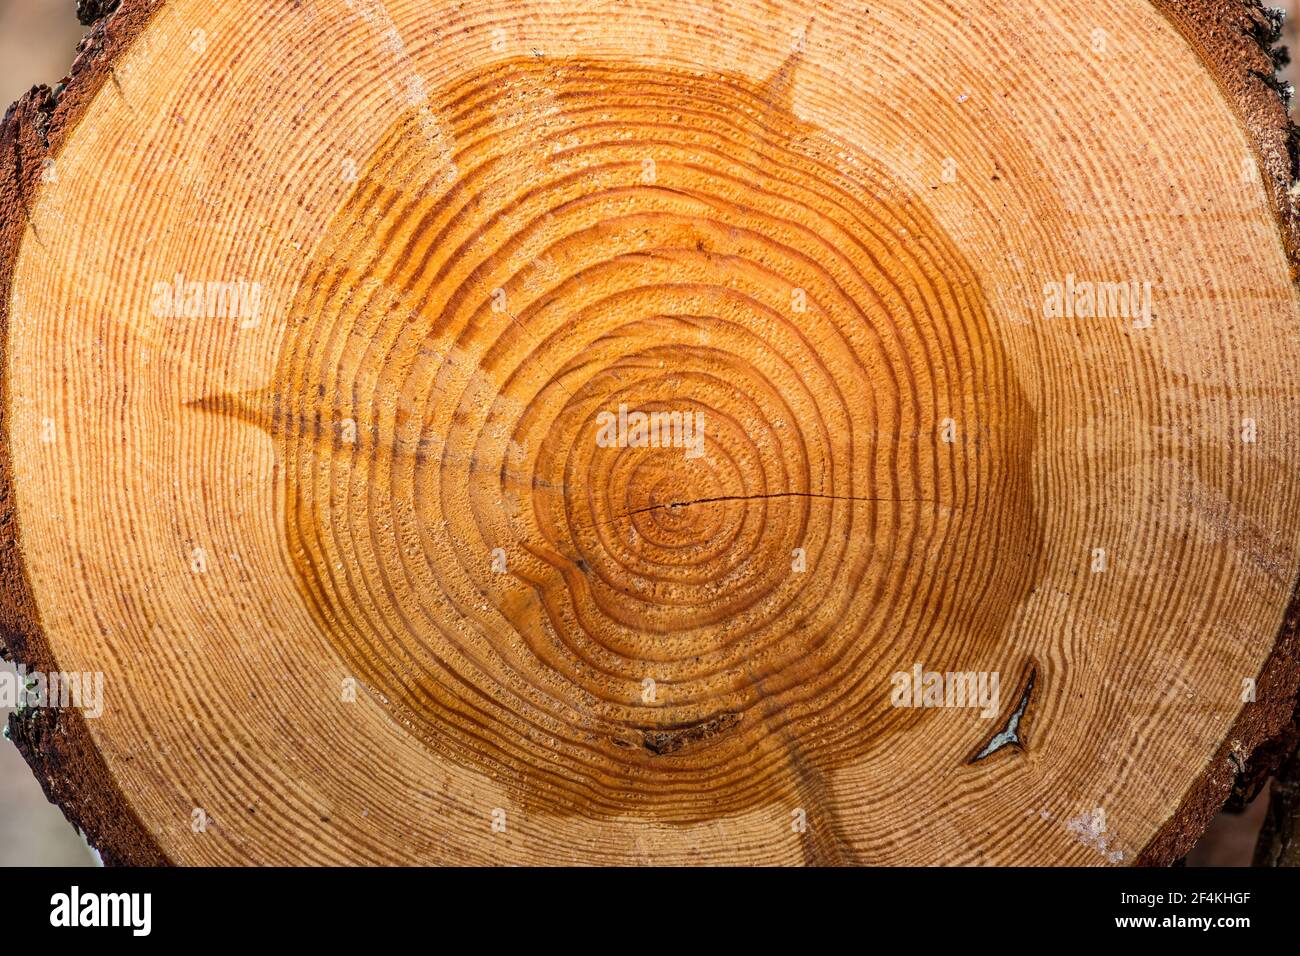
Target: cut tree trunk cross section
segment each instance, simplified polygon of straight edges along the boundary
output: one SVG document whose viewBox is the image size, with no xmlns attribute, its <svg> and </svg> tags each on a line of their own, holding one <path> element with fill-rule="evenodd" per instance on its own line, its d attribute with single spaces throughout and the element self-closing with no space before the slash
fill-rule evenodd
<svg viewBox="0 0 1300 956">
<path fill-rule="evenodd" d="M 9 726 L 47 791 L 111 862 L 199 864 L 517 863 L 1161 864 L 1186 854 L 1258 749 L 1272 753 L 1295 708 L 1300 557 L 1300 354 L 1294 137 L 1274 71 L 1276 24 L 1256 3 L 1236 0 L 1070 0 L 958 2 L 482 0 L 124 0 L 97 19 L 62 85 L 36 88 L 7 113 L 0 141 L 0 636 L 42 688 Z"/>
</svg>

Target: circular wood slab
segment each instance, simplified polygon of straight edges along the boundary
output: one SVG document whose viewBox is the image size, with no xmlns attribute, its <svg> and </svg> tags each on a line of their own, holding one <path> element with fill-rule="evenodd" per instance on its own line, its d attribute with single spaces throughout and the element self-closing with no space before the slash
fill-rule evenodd
<svg viewBox="0 0 1300 956">
<path fill-rule="evenodd" d="M 804 2 L 303 0 L 126 2 L 91 31 L 65 88 L 33 90 L 4 123 L 0 279 L 3 336 L 2 621 L 10 652 L 34 669 L 104 673 L 103 711 L 29 710 L 13 731 L 50 793 L 113 861 L 188 863 L 1132 863 L 1176 860 L 1199 834 L 1246 760 L 1292 713 L 1297 675 L 1292 597 L 1300 568 L 1300 356 L 1288 120 L 1270 85 L 1269 20 L 1243 3 L 1124 0 Z"/>
</svg>

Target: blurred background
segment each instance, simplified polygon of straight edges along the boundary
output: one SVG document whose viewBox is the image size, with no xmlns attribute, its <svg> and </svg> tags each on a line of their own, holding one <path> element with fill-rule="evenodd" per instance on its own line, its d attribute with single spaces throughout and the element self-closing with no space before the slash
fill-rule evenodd
<svg viewBox="0 0 1300 956">
<path fill-rule="evenodd" d="M 33 85 L 43 83 L 52 86 L 66 71 L 71 63 L 75 47 L 85 30 L 76 19 L 76 0 L 0 0 L 0 100 L 5 108 Z"/>
<path fill-rule="evenodd" d="M 37 83 L 54 86 L 72 63 L 75 46 L 85 31 L 75 16 L 76 0 L 0 0 L 0 111 Z M 58 810 L 48 803 L 26 763 L 8 740 L 0 740 L 0 866 L 25 865 L 94 865 L 95 860 L 87 845 Z M 1249 865 L 1267 801 L 1267 791 L 1242 814 L 1222 813 L 1187 860 L 1188 865 Z M 1296 8 L 1300 0 L 1276 0 L 1270 5 L 1287 11 L 1286 44 L 1297 51 Z M 1286 78 L 1296 83 L 1294 64 L 1286 70 Z M 0 708 L 0 725 L 7 721 L 9 711 Z M 8 664 L 0 661 L 0 666 L 12 670 Z"/>
</svg>

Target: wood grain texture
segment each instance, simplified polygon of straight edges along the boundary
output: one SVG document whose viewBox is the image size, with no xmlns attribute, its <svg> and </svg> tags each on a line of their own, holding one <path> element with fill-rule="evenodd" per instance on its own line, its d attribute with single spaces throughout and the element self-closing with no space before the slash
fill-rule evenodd
<svg viewBox="0 0 1300 956">
<path fill-rule="evenodd" d="M 97 26 L 59 99 L 38 89 L 6 117 L 0 269 L 3 351 L 3 629 L 10 653 L 38 668 L 105 671 L 104 716 L 34 710 L 15 732 L 50 793 L 114 861 L 201 863 L 1161 863 L 1184 854 L 1250 755 L 1294 710 L 1300 498 L 1292 132 L 1269 76 L 1268 20 L 1251 4 L 1123 2 L 938 4 L 368 2 L 127 3 Z M 1000 675 L 998 710 L 893 707 L 891 678 L 914 667 Z M 1151 283 L 1151 315 L 1044 317 L 1046 287 L 1073 281 Z M 599 417 L 620 408 L 702 416 L 703 447 L 609 447 Z M 179 281 L 256 283 L 257 315 L 158 305 Z"/>
</svg>

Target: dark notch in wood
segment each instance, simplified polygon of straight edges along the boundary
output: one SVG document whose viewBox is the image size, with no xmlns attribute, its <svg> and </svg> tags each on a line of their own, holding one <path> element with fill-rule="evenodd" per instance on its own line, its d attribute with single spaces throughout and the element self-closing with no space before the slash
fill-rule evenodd
<svg viewBox="0 0 1300 956">
<path fill-rule="evenodd" d="M 1037 668 L 1032 659 L 1028 665 L 1026 677 L 1021 680 L 1021 690 L 1016 708 L 1008 717 L 1002 728 L 987 738 L 967 763 L 972 764 L 979 762 L 1008 746 L 1023 750 L 1027 747 L 1027 736 L 1025 732 L 1026 717 L 1037 678 Z"/>
<path fill-rule="evenodd" d="M 738 725 L 743 717 L 740 713 L 724 713 L 697 723 L 662 729 L 642 731 L 644 749 L 656 756 L 664 756 L 674 754 L 716 738 Z"/>
</svg>

